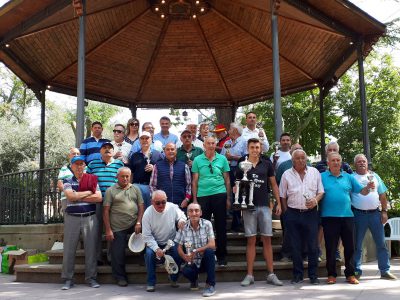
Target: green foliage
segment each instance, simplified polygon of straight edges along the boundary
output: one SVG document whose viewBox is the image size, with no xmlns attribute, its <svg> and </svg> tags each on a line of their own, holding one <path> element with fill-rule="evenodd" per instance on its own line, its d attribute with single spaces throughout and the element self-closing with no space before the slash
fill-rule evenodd
<svg viewBox="0 0 400 300">
<path fill-rule="evenodd" d="M 122 110 L 118 107 L 110 104 L 96 102 L 92 101 L 88 101 L 88 105 L 85 108 L 85 120 L 86 132 L 85 137 L 89 137 L 91 134 L 91 124 L 96 121 L 102 122 L 104 130 L 111 133 L 111 128 L 110 119 Z M 65 117 L 65 121 L 70 125 L 73 132 L 75 136 L 76 132 L 76 110 L 68 111 Z"/>
<path fill-rule="evenodd" d="M 4 68 L 0 68 L 0 118 L 3 118 L 20 123 L 24 122 L 26 118 L 26 113 L 28 108 L 39 105 L 39 103 L 34 94 L 21 80 L 11 72 Z"/>
</svg>

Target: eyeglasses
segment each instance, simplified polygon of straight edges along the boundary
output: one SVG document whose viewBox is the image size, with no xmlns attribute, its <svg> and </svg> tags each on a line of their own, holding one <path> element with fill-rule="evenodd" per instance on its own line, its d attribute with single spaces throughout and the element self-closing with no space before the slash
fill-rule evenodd
<svg viewBox="0 0 400 300">
<path fill-rule="evenodd" d="M 156 203 L 154 204 L 158 206 L 162 205 L 166 205 L 166 201 L 164 200 L 162 201 L 157 201 L 153 202 Z"/>
<path fill-rule="evenodd" d="M 139 123 L 132 123 L 128 125 L 138 127 L 139 125 Z"/>
<path fill-rule="evenodd" d="M 210 162 L 209 167 L 211 174 L 213 174 L 213 172 L 214 174 L 212 165 Z"/>
<path fill-rule="evenodd" d="M 123 132 L 120 130 L 113 130 L 113 133 L 118 133 L 119 134 Z"/>
</svg>

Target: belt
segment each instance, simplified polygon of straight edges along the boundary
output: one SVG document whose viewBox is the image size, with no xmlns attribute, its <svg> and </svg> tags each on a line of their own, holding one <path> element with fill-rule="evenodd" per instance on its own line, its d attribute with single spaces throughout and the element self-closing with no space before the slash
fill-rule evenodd
<svg viewBox="0 0 400 300">
<path fill-rule="evenodd" d="M 68 215 L 72 216 L 81 217 L 85 217 L 90 216 L 96 213 L 95 211 L 91 211 L 93 212 L 79 213 L 68 213 Z"/>
<path fill-rule="evenodd" d="M 287 208 L 300 213 L 311 212 L 317 209 L 315 208 L 317 207 L 315 207 L 311 209 L 300 209 L 289 207 Z"/>
<path fill-rule="evenodd" d="M 377 212 L 379 210 L 378 208 L 374 209 L 367 210 L 363 210 L 356 208 L 353 206 L 352 205 L 352 209 L 359 212 L 366 214 Z"/>
</svg>

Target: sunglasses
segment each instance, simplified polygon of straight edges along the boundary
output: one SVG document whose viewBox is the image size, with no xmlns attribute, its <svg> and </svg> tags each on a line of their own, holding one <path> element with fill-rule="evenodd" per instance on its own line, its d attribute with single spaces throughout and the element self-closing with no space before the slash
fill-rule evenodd
<svg viewBox="0 0 400 300">
<path fill-rule="evenodd" d="M 162 205 L 166 205 L 166 201 L 165 200 L 163 201 L 155 201 L 155 205 L 159 206 Z"/>
<path fill-rule="evenodd" d="M 211 164 L 210 162 L 209 167 L 211 174 L 214 174 L 212 165 Z"/>
<path fill-rule="evenodd" d="M 139 123 L 132 123 L 128 125 L 133 126 L 134 126 L 138 127 L 139 125 Z"/>
<path fill-rule="evenodd" d="M 113 133 L 119 133 L 119 134 L 123 132 L 120 130 L 113 130 Z"/>
</svg>

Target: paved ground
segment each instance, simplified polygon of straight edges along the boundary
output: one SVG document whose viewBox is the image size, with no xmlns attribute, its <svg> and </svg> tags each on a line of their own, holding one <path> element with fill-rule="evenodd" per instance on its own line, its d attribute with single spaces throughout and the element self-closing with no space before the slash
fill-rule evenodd
<svg viewBox="0 0 400 300">
<path fill-rule="evenodd" d="M 344 282 L 344 277 L 338 278 L 338 283 L 334 285 L 328 285 L 324 283 L 318 286 L 312 286 L 306 281 L 299 285 L 291 285 L 289 281 L 284 281 L 285 286 L 275 287 L 260 281 L 247 288 L 242 288 L 238 282 L 217 283 L 217 293 L 212 299 L 258 299 L 262 297 L 262 299 L 302 299 L 357 299 L 368 300 L 383 299 L 387 300 L 400 298 L 400 280 L 390 281 L 379 279 L 376 261 L 364 265 L 364 275 L 359 285 L 350 285 Z M 179 289 L 174 289 L 166 285 L 158 285 L 155 293 L 146 293 L 144 285 L 130 285 L 124 288 L 113 285 L 103 285 L 98 289 L 93 289 L 81 284 L 68 291 L 60 291 L 60 284 L 23 283 L 15 282 L 15 276 L 0 274 L 0 300 L 13 299 L 107 299 L 121 300 L 130 299 L 201 299 L 201 291 L 195 292 L 188 291 L 188 284 L 182 283 Z M 400 259 L 393 259 L 392 264 L 392 272 L 400 279 Z"/>
</svg>

